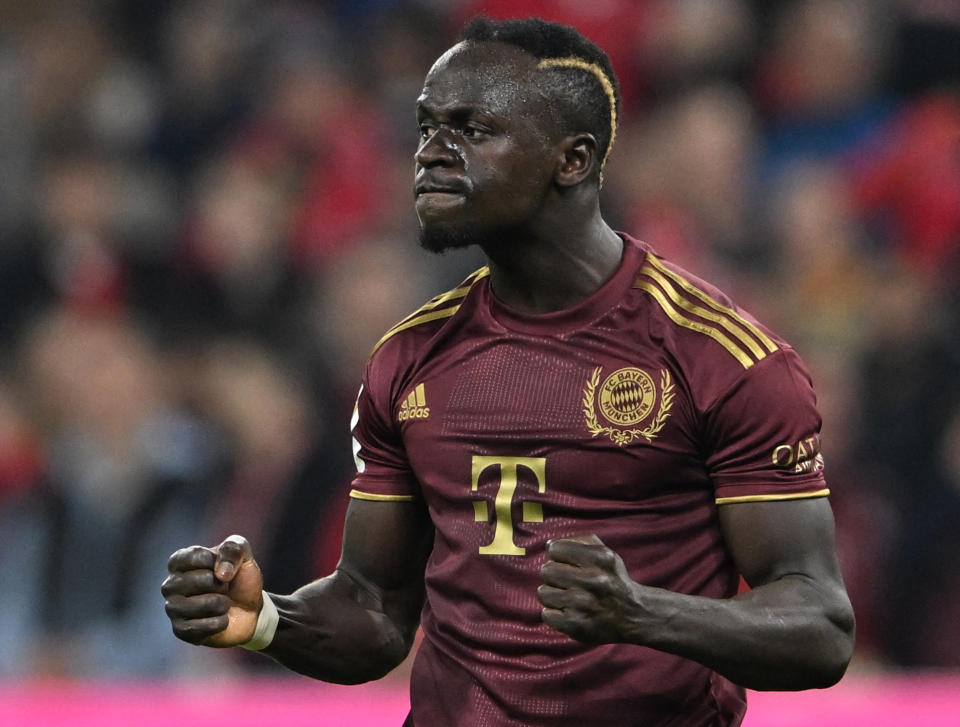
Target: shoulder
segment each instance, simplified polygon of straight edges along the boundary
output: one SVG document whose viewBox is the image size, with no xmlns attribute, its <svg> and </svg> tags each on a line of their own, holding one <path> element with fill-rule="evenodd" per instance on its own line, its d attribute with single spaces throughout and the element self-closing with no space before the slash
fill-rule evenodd
<svg viewBox="0 0 960 727">
<path fill-rule="evenodd" d="M 482 267 L 471 274 L 459 285 L 453 289 L 437 295 L 394 325 L 380 338 L 371 351 L 369 359 L 371 365 L 382 365 L 395 366 L 399 361 L 415 358 L 423 349 L 458 312 L 475 285 L 489 275 L 489 268 Z"/>
<path fill-rule="evenodd" d="M 738 305 L 719 288 L 661 257 L 648 249 L 633 286 L 646 296 L 649 302 L 651 330 L 682 369 L 688 372 L 688 379 L 695 381 L 702 401 L 712 399 L 735 382 L 755 372 L 755 368 L 776 354 L 792 350 L 786 342 Z"/>
</svg>

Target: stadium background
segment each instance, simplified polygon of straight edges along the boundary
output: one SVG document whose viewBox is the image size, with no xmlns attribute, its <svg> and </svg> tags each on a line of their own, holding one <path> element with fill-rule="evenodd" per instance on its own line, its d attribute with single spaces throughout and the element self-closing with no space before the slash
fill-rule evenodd
<svg viewBox="0 0 960 727">
<path fill-rule="evenodd" d="M 0 724 L 83 724 L 86 703 L 93 724 L 127 720 L 137 704 L 215 711 L 225 725 L 258 715 L 255 704 L 287 705 L 325 725 L 348 693 L 353 724 L 376 705 L 403 705 L 404 668 L 376 687 L 333 688 L 286 676 L 261 657 L 188 648 L 171 637 L 158 590 L 170 551 L 239 531 L 250 537 L 272 590 L 287 591 L 333 567 L 351 467 L 348 422 L 363 359 L 384 330 L 431 295 L 451 287 L 481 262 L 474 252 L 433 258 L 416 247 L 412 205 L 413 101 L 430 64 L 476 10 L 497 16 L 539 14 L 576 25 L 608 50 L 623 85 L 623 121 L 601 196 L 607 218 L 718 285 L 794 343 L 811 366 L 825 422 L 823 436 L 843 568 L 858 617 L 857 655 L 845 682 L 826 695 L 755 695 L 756 705 L 781 719 L 816 713 L 818 724 L 849 724 L 871 704 L 895 723 L 892 696 L 907 694 L 915 710 L 960 708 L 960 526 L 960 3 L 934 0 L 525 0 L 258 2 L 247 0 L 0 0 Z M 174 685 L 211 685 L 211 703 Z M 246 706 L 227 722 L 233 697 Z M 931 713 L 912 724 L 941 724 Z"/>
</svg>

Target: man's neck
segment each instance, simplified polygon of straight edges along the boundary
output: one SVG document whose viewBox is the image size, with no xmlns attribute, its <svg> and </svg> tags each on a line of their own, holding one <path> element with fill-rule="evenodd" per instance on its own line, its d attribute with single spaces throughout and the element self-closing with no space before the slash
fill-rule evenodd
<svg viewBox="0 0 960 727">
<path fill-rule="evenodd" d="M 583 301 L 603 285 L 619 267 L 623 252 L 623 240 L 604 222 L 598 208 L 578 225 L 554 224 L 531 230 L 511 241 L 483 248 L 489 263 L 493 291 L 499 300 L 518 311 L 529 313 L 544 313 L 567 309 Z"/>
</svg>

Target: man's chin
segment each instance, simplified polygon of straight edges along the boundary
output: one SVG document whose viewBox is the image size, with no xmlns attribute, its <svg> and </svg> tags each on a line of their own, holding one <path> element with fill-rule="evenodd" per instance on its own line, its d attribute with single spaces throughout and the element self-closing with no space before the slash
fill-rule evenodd
<svg viewBox="0 0 960 727">
<path fill-rule="evenodd" d="M 456 225 L 432 223 L 427 225 L 421 225 L 419 238 L 420 246 L 431 252 L 441 253 L 448 250 L 464 248 L 474 245 L 482 245 L 489 240 L 489 236 L 482 231 L 465 225 Z"/>
</svg>

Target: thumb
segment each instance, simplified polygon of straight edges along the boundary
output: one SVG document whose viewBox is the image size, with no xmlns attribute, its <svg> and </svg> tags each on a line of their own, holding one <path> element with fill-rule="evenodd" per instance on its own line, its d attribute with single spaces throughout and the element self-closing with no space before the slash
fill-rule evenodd
<svg viewBox="0 0 960 727">
<path fill-rule="evenodd" d="M 595 534 L 585 534 L 570 536 L 565 539 L 589 545 L 604 545 L 603 541 Z"/>
<path fill-rule="evenodd" d="M 218 580 L 225 583 L 231 581 L 236 575 L 244 564 L 253 560 L 252 550 L 247 539 L 239 535 L 231 535 L 215 548 L 216 558 L 214 566 L 214 574 Z"/>
</svg>

